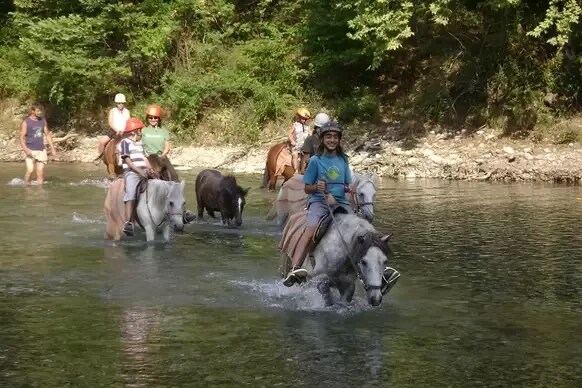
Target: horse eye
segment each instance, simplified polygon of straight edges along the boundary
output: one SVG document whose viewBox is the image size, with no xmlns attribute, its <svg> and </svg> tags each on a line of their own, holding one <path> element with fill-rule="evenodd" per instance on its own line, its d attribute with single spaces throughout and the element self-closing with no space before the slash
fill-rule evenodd
<svg viewBox="0 0 582 388">
<path fill-rule="evenodd" d="M 361 262 L 363 266 L 367 266 L 368 265 L 366 261 L 363 261 Z"/>
<path fill-rule="evenodd" d="M 174 202 L 172 201 L 170 201 L 169 204 L 171 207 L 174 207 Z"/>
</svg>

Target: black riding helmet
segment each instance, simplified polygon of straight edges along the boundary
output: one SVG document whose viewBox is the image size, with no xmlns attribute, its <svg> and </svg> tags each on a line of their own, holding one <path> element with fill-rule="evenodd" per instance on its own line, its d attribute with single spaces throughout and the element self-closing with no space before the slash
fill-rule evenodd
<svg viewBox="0 0 582 388">
<path fill-rule="evenodd" d="M 342 134 L 342 130 L 339 126 L 337 122 L 333 121 L 330 121 L 326 123 L 320 128 L 320 136 L 322 136 L 323 137 L 325 133 L 330 132 L 335 132 L 339 134 L 339 135 L 341 139 Z"/>
</svg>

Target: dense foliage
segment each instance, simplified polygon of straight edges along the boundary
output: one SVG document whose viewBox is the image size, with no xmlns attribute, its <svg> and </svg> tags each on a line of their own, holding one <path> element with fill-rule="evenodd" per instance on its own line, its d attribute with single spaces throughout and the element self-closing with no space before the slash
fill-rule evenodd
<svg viewBox="0 0 582 388">
<path fill-rule="evenodd" d="M 118 1 L 110 0 L 0 0 L 0 95 L 42 100 L 64 124 L 95 115 L 109 105 L 115 92 L 124 92 L 139 111 L 151 100 L 167 106 L 175 132 L 185 139 L 199 139 L 210 132 L 239 141 L 258 141 L 265 123 L 290 118 L 296 104 L 305 104 L 314 110 L 324 106 L 334 112 L 342 121 L 357 122 L 386 119 L 443 125 L 470 129 L 486 124 L 501 127 L 510 132 L 526 132 L 551 118 L 575 112 L 582 100 L 582 47 L 581 6 L 577 0 L 552 0 L 544 2 L 529 0 L 301 0 L 171 0 Z M 425 127 L 409 125 L 410 131 Z"/>
</svg>

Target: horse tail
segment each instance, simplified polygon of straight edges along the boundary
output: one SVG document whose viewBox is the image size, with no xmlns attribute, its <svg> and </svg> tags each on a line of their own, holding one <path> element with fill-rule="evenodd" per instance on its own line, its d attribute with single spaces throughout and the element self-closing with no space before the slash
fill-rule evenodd
<svg viewBox="0 0 582 388">
<path fill-rule="evenodd" d="M 266 188 L 268 184 L 269 176 L 267 165 L 266 163 L 265 166 L 264 170 L 262 183 L 260 187 L 261 188 Z"/>
</svg>

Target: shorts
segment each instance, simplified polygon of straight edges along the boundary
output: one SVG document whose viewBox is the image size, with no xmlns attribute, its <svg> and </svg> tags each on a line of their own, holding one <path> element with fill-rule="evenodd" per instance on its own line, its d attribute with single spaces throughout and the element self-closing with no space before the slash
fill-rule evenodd
<svg viewBox="0 0 582 388">
<path fill-rule="evenodd" d="M 130 201 L 132 200 L 136 200 L 137 194 L 137 187 L 139 183 L 143 178 L 135 172 L 131 171 L 124 174 L 124 179 L 125 189 L 124 202 Z"/>
<path fill-rule="evenodd" d="M 303 149 L 303 144 L 300 144 L 296 143 L 292 148 L 292 152 L 298 154 L 302 154 L 303 152 L 302 147 Z"/>
<path fill-rule="evenodd" d="M 46 150 L 31 150 L 31 155 L 27 155 L 26 158 L 31 159 L 35 162 L 46 164 L 47 164 L 48 160 L 48 156 Z"/>
<path fill-rule="evenodd" d="M 317 226 L 322 218 L 329 214 L 330 206 L 323 202 L 313 202 L 309 204 L 307 217 L 306 224 L 307 227 L 313 227 Z M 339 207 L 341 207 L 349 213 L 354 212 L 349 205 L 342 204 L 338 204 L 334 206 L 334 211 Z"/>
</svg>

